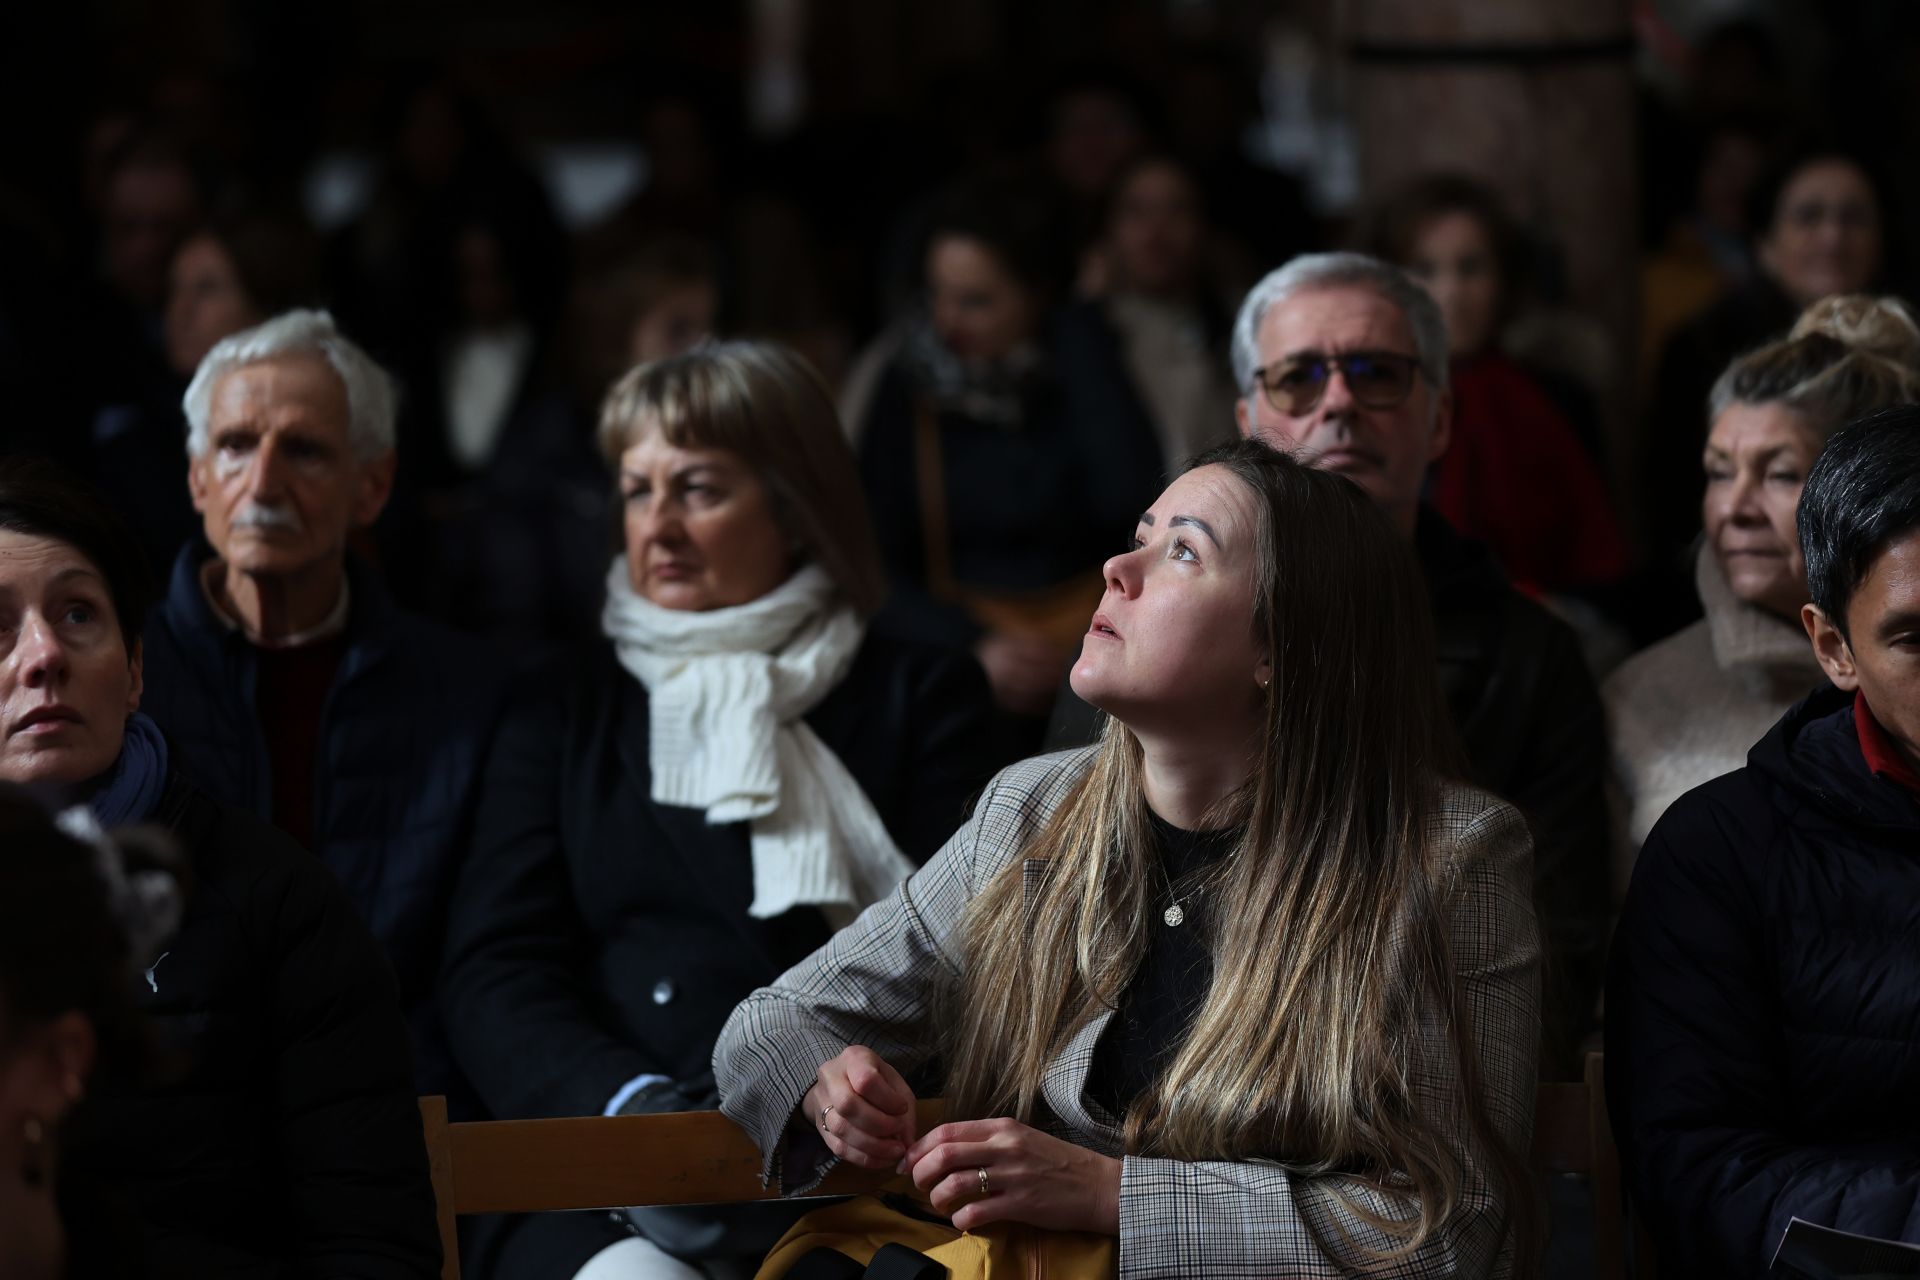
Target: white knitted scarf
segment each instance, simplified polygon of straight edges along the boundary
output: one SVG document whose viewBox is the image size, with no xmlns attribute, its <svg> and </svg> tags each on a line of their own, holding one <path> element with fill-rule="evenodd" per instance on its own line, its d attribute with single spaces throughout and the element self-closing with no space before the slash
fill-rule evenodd
<svg viewBox="0 0 1920 1280">
<path fill-rule="evenodd" d="M 624 558 L 616 556 L 610 570 L 602 625 L 624 667 L 649 690 L 652 800 L 664 804 L 702 809 L 711 825 L 749 820 L 754 892 L 750 915 L 770 919 L 799 904 L 819 905 L 836 925 L 893 890 L 914 868 L 893 843 L 871 801 L 845 766 L 801 719 L 843 679 L 863 638 L 864 627 L 851 608 L 836 602 L 833 582 L 819 566 L 805 566 L 777 589 L 747 604 L 705 611 L 671 610 L 652 604 L 632 591 Z"/>
</svg>

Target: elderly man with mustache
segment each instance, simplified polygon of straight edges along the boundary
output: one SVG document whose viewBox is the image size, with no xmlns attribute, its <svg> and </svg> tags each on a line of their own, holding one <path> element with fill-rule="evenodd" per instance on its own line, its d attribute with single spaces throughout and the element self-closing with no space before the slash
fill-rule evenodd
<svg viewBox="0 0 1920 1280">
<path fill-rule="evenodd" d="M 498 703 L 498 668 L 473 642 L 397 608 L 372 570 L 349 553 L 349 537 L 377 519 L 395 484 L 394 393 L 387 375 L 322 312 L 294 310 L 223 340 L 206 355 L 185 395 L 189 489 L 205 534 L 180 551 L 166 596 L 145 631 L 147 712 L 161 726 L 199 784 L 222 802 L 268 819 L 318 855 L 341 882 L 394 963 L 413 1034 L 416 1081 L 423 1092 L 448 1092 L 451 1066 L 433 997 L 447 896 L 476 769 Z"/>
</svg>

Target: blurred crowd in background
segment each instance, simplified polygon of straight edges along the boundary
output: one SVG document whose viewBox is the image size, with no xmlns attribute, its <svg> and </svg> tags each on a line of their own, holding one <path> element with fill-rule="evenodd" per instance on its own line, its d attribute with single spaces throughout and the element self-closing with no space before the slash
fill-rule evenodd
<svg viewBox="0 0 1920 1280">
<path fill-rule="evenodd" d="M 1338 6 L 1177 3 L 921 14 L 909 6 L 789 3 L 628 12 L 565 5 L 533 17 L 506 4 L 301 12 L 235 5 L 88 6 L 34 18 L 7 52 L 13 160 L 0 174 L 0 447 L 55 453 L 96 480 L 135 521 L 159 572 L 199 526 L 183 483 L 181 391 L 214 341 L 293 305 L 324 305 L 402 384 L 399 489 L 363 552 L 414 608 L 510 642 L 539 646 L 593 632 L 613 488 L 591 442 L 601 396 L 625 368 L 717 336 L 769 337 L 794 345 L 839 389 L 896 584 L 943 573 L 1005 587 L 1055 585 L 1099 564 L 1165 467 L 1234 431 L 1229 321 L 1248 284 L 1298 251 L 1356 246 L 1406 265 L 1437 294 L 1448 319 L 1458 408 L 1453 446 L 1433 471 L 1428 501 L 1579 629 L 1598 672 L 1699 614 L 1691 581 L 1709 386 L 1732 356 L 1784 331 L 1804 306 L 1834 292 L 1903 292 L 1910 170 L 1894 164 L 1920 130 L 1919 22 L 1899 4 L 1636 6 L 1639 186 L 1617 198 L 1642 235 L 1638 332 L 1616 333 L 1570 304 L 1564 234 L 1481 175 L 1442 171 L 1375 193 L 1340 121 Z M 984 425 L 978 444 L 944 458 L 952 490 L 980 495 L 943 533 L 892 499 L 916 483 L 888 449 L 927 402 Z M 1042 706 L 1058 677 L 1056 654 L 982 654 L 1004 705 Z M 992 440 L 1025 420 L 1067 416 L 1062 456 L 1009 477 Z M 1033 547 L 1045 563 L 965 563 Z"/>
</svg>

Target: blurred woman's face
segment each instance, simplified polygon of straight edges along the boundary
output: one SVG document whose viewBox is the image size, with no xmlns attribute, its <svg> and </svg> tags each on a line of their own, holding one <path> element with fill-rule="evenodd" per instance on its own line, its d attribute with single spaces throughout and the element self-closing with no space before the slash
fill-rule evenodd
<svg viewBox="0 0 1920 1280">
<path fill-rule="evenodd" d="M 1702 512 L 1707 541 L 1735 597 L 1793 621 L 1809 596 L 1797 532 L 1797 507 L 1807 473 L 1820 452 L 1822 441 L 1797 412 L 1781 405 L 1734 403 L 1713 423 L 1705 453 L 1706 486 Z"/>
<path fill-rule="evenodd" d="M 637 316 L 630 332 L 628 356 L 631 364 L 645 364 L 689 351 L 712 335 L 718 308 L 718 297 L 714 285 L 708 281 L 690 281 L 666 292 L 651 306 Z"/>
<path fill-rule="evenodd" d="M 164 323 L 164 334 L 169 364 L 179 375 L 191 377 L 215 342 L 265 320 L 246 290 L 235 263 L 218 240 L 205 234 L 189 238 L 173 257 Z"/>
<path fill-rule="evenodd" d="M 745 459 L 726 449 L 682 448 L 669 444 L 658 430 L 650 429 L 620 456 L 620 478 L 629 582 L 637 595 L 663 608 L 700 611 L 746 604 L 774 590 L 792 574 L 794 556 L 777 521 L 768 488 Z"/>
<path fill-rule="evenodd" d="M 1180 733 L 1227 732 L 1255 716 L 1261 684 L 1271 673 L 1254 642 L 1252 621 L 1258 516 L 1252 492 L 1224 467 L 1208 466 L 1185 473 L 1174 481 L 1138 523 L 1129 549 L 1105 562 L 1106 591 L 1069 676 L 1074 693 L 1139 732 Z"/>
<path fill-rule="evenodd" d="M 1481 222 L 1469 213 L 1455 210 L 1427 221 L 1417 236 L 1406 268 L 1435 297 L 1445 320 L 1451 355 L 1457 358 L 1477 353 L 1492 345 L 1501 305 L 1503 284 L 1491 239 Z"/>
<path fill-rule="evenodd" d="M 1006 268 L 999 256 L 982 242 L 966 236 L 940 236 L 929 247 L 926 272 L 933 326 L 941 341 L 967 365 L 988 366 L 1006 358 L 1033 335 L 1038 323 L 1038 304 L 1031 290 Z"/>
<path fill-rule="evenodd" d="M 1773 222 L 1757 245 L 1760 266 L 1802 310 L 1823 297 L 1867 290 L 1880 269 L 1882 256 L 1880 209 L 1867 175 L 1851 162 L 1837 158 L 1816 161 L 1798 170 L 1782 190 Z"/>
<path fill-rule="evenodd" d="M 0 529 L 0 780 L 22 784 L 80 784 L 105 774 L 120 754 L 127 719 L 138 707 L 142 685 L 140 653 L 129 656 L 105 578 L 88 558 L 64 541 Z"/>
<path fill-rule="evenodd" d="M 1120 281 L 1130 288 L 1149 295 L 1169 295 L 1191 288 L 1197 268 L 1203 232 L 1198 195 L 1180 169 L 1157 164 L 1137 170 L 1127 181 L 1116 199 L 1110 233 L 1111 250 Z"/>
</svg>

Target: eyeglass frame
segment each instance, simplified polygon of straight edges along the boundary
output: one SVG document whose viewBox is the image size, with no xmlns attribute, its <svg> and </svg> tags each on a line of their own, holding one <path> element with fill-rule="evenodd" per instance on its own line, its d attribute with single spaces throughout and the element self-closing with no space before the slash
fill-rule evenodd
<svg viewBox="0 0 1920 1280">
<path fill-rule="evenodd" d="M 1301 352 L 1252 370 L 1251 383 L 1257 387 L 1272 410 L 1290 417 L 1297 417 L 1311 412 L 1319 405 L 1332 381 L 1331 373 L 1336 370 L 1347 383 L 1349 394 L 1364 407 L 1371 409 L 1388 409 L 1400 407 L 1410 397 L 1416 378 L 1409 377 L 1404 391 L 1392 400 L 1378 403 L 1366 400 L 1355 390 L 1348 365 L 1349 361 L 1366 360 L 1387 364 L 1401 364 L 1420 378 L 1427 378 L 1427 371 L 1418 356 L 1384 349 L 1365 349 L 1331 354 L 1313 351 Z M 1328 372 L 1312 400 L 1297 409 L 1290 409 L 1274 401 L 1275 390 L 1264 380 L 1267 372 L 1290 363 L 1305 363 L 1325 366 Z"/>
</svg>

